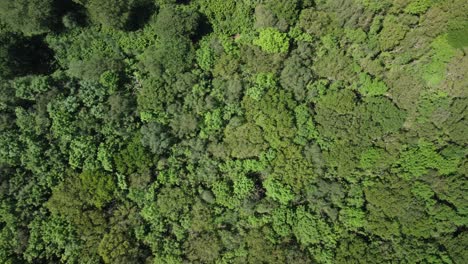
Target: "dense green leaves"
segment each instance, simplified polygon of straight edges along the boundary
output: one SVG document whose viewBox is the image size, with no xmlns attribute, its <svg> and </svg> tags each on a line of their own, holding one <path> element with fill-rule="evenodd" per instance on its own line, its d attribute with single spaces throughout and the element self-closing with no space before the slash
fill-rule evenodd
<svg viewBox="0 0 468 264">
<path fill-rule="evenodd" d="M 381 50 L 385 51 L 394 48 L 404 38 L 407 31 L 408 27 L 399 21 L 398 17 L 392 16 L 387 16 L 383 22 L 383 27 L 382 31 L 379 35 L 379 41 Z"/>
<path fill-rule="evenodd" d="M 274 53 L 287 52 L 289 48 L 289 40 L 286 34 L 280 32 L 273 28 L 265 28 L 260 31 L 258 39 L 254 39 L 253 43 L 261 47 L 265 52 Z"/>
<path fill-rule="evenodd" d="M 13 29 L 17 31 L 22 32 L 26 35 L 32 35 L 45 33 L 50 31 L 50 27 L 56 23 L 55 11 L 53 0 L 5 0 L 0 3 L 0 14 L 1 20 L 9 25 Z"/>
<path fill-rule="evenodd" d="M 117 28 L 121 29 L 126 27 L 131 15 L 132 8 L 136 1 L 132 0 L 120 0 L 116 1 L 104 0 L 91 0 L 86 2 L 86 6 L 90 14 L 90 18 L 106 27 Z"/>
<path fill-rule="evenodd" d="M 466 263 L 468 213 L 467 144 L 468 120 L 467 9 L 466 0 L 316 0 L 189 0 L 74 0 L 70 1 L 2 0 L 0 6 L 0 263 L 403 263 Z"/>
<path fill-rule="evenodd" d="M 428 172 L 428 169 L 437 169 L 441 175 L 447 175 L 456 172 L 459 164 L 462 153 L 458 154 L 458 155 L 454 153 L 445 158 L 436 152 L 435 146 L 426 142 L 420 142 L 417 147 L 411 148 L 401 154 L 400 159 L 397 163 L 401 166 L 400 176 L 406 178 L 420 177 Z"/>
</svg>

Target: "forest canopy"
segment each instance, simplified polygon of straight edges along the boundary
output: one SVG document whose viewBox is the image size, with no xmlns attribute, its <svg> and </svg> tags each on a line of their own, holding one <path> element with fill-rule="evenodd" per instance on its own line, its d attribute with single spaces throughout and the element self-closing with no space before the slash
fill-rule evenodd
<svg viewBox="0 0 468 264">
<path fill-rule="evenodd" d="M 0 262 L 6 264 L 25 263 L 325 263 L 413 263 L 468 264 L 468 5 L 466 0 L 24 0 L 0 0 Z"/>
</svg>

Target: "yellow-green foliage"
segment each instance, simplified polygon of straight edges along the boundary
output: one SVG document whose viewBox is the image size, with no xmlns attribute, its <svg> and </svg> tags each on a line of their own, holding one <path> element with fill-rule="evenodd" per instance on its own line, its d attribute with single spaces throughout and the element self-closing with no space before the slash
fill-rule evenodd
<svg viewBox="0 0 468 264">
<path fill-rule="evenodd" d="M 282 33 L 277 30 L 273 28 L 264 28 L 266 29 L 261 29 L 259 33 L 259 37 L 253 41 L 254 44 L 260 46 L 265 52 L 272 53 L 283 53 L 288 51 L 289 47 L 289 39 L 286 33 Z"/>
<path fill-rule="evenodd" d="M 83 0 L 61 1 L 39 0 L 0 0 L 0 263 L 220 263 L 446 263 L 467 263 L 467 148 L 468 114 L 466 37 L 468 6 L 465 0 Z"/>
<path fill-rule="evenodd" d="M 251 28 L 253 22 L 251 14 L 252 10 L 247 1 L 225 0 L 200 0 L 201 11 L 206 14 L 217 33 L 229 35 L 247 33 L 248 29 Z"/>
<path fill-rule="evenodd" d="M 423 13 L 427 11 L 435 1 L 433 0 L 413 0 L 406 6 L 405 11 L 405 12 L 418 15 Z"/>
<path fill-rule="evenodd" d="M 436 86 L 441 83 L 445 76 L 447 68 L 447 64 L 454 55 L 456 50 L 450 45 L 446 33 L 436 38 L 431 44 L 431 55 L 428 59 L 430 62 L 423 67 L 423 77 L 426 81 L 429 86 Z"/>
<path fill-rule="evenodd" d="M 457 171 L 458 165 L 460 161 L 460 157 L 450 157 L 446 158 L 439 154 L 433 144 L 425 142 L 419 142 L 419 144 L 401 152 L 400 159 L 398 160 L 394 169 L 402 178 L 409 179 L 416 178 L 428 173 L 429 169 L 436 169 L 443 175 L 448 175 Z"/>
</svg>

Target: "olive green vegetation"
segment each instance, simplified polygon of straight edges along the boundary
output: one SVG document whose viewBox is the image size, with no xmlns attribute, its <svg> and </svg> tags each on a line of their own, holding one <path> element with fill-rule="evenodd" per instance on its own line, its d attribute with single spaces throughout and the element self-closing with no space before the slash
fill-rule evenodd
<svg viewBox="0 0 468 264">
<path fill-rule="evenodd" d="M 468 55 L 468 3 L 464 0 L 65 0 L 1 0 L 0 9 L 0 263 L 256 263 L 468 263 Z"/>
</svg>

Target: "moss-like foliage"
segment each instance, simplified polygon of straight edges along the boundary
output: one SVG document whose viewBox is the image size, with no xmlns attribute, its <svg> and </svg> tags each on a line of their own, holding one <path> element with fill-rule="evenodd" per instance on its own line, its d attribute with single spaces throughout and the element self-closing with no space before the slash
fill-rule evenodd
<svg viewBox="0 0 468 264">
<path fill-rule="evenodd" d="M 466 0 L 190 0 L 0 0 L 0 263 L 98 263 L 121 264 L 146 263 L 424 263 L 467 263 L 468 188 L 467 161 L 468 101 Z"/>
<path fill-rule="evenodd" d="M 288 51 L 289 47 L 289 40 L 286 34 L 280 32 L 274 28 L 266 28 L 261 30 L 260 29 L 259 37 L 253 41 L 254 44 L 260 46 L 265 52 L 272 53 L 283 53 Z"/>
</svg>

